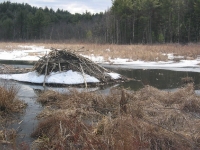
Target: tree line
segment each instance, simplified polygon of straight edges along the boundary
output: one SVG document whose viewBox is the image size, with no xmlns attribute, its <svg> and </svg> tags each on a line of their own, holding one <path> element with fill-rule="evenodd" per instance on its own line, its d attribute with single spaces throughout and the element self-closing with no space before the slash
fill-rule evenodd
<svg viewBox="0 0 200 150">
<path fill-rule="evenodd" d="M 160 43 L 179 42 L 183 43 L 192 42 L 199 42 L 200 30 L 200 0 L 113 0 L 113 5 L 111 10 L 115 17 L 115 42 L 118 43 Z"/>
<path fill-rule="evenodd" d="M 112 0 L 112 7 L 108 10 L 101 13 L 92 14 L 86 11 L 85 13 L 81 14 L 78 13 L 72 14 L 66 10 L 57 9 L 56 11 L 47 7 L 41 8 L 34 7 L 24 3 L 12 3 L 8 1 L 6 2 L 0 3 L 0 40 L 3 41 L 34 40 L 73 40 L 79 42 L 111 43 L 118 44 L 150 43 L 178 43 L 199 42 L 200 34 L 200 0 L 125 0 Z"/>
<path fill-rule="evenodd" d="M 95 34 L 95 37 L 98 38 L 100 30 L 101 24 L 101 20 L 103 16 L 103 13 L 96 14 L 92 14 L 86 11 L 85 13 L 81 14 L 77 13 L 72 15 L 70 12 L 58 9 L 55 11 L 46 7 L 44 9 L 42 8 L 33 7 L 28 4 L 11 3 L 10 1 L 6 2 L 0 3 L 0 40 L 65 40 L 69 39 L 80 40 L 88 41 L 93 40 L 93 34 Z M 95 27 L 95 32 L 94 30 Z"/>
</svg>

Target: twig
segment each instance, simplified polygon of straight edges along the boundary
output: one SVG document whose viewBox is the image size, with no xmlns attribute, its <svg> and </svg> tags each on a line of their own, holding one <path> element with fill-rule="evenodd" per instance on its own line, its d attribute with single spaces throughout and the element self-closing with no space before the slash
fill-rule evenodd
<svg viewBox="0 0 200 150">
<path fill-rule="evenodd" d="M 60 127 L 61 137 L 63 135 L 62 122 L 60 120 Z"/>
<path fill-rule="evenodd" d="M 45 74 L 44 78 L 43 87 L 45 87 L 45 82 L 47 74 L 48 64 L 49 59 L 48 55 L 50 54 L 47 54 L 47 58 L 46 65 Z"/>
<path fill-rule="evenodd" d="M 59 72 L 61 72 L 61 69 L 60 60 L 58 64 L 59 64 Z"/>
<path fill-rule="evenodd" d="M 82 73 L 84 80 L 85 84 L 85 88 L 87 88 L 87 82 L 86 81 L 84 72 L 81 64 L 80 63 L 80 67 L 82 71 Z"/>
</svg>

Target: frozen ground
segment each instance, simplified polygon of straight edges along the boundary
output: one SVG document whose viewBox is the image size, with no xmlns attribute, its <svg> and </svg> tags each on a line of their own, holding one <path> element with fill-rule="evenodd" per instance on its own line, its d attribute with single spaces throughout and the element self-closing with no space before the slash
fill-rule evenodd
<svg viewBox="0 0 200 150">
<path fill-rule="evenodd" d="M 109 67 L 116 67 L 134 69 L 162 69 L 179 71 L 183 71 L 200 72 L 200 57 L 195 60 L 181 60 L 178 62 L 173 61 L 174 56 L 172 55 L 174 54 L 167 54 L 168 56 L 168 60 L 170 61 L 162 62 L 164 61 L 152 62 L 147 62 L 139 60 L 133 61 L 135 60 L 117 58 L 113 59 L 109 59 L 109 62 L 104 61 L 104 58 L 101 56 L 95 56 L 92 54 L 89 56 L 84 56 L 86 57 L 97 63 L 100 63 L 104 65 L 109 65 Z M 32 61 L 36 61 L 50 51 L 50 49 L 46 49 L 43 47 L 38 47 L 33 45 L 31 46 L 18 46 L 25 50 L 19 50 L 7 51 L 0 49 L 0 60 L 19 60 Z M 84 83 L 84 79 L 82 74 L 78 72 L 74 72 L 70 70 L 69 71 L 61 73 L 53 73 L 48 76 L 45 80 L 46 83 L 73 84 L 77 84 Z M 44 81 L 44 76 L 42 75 L 38 76 L 36 72 L 30 72 L 25 74 L 11 75 L 13 74 L 7 75 L 0 75 L 0 78 L 8 79 L 12 79 L 20 81 L 36 83 L 43 83 Z M 87 74 L 85 78 L 86 82 L 99 82 L 99 80 L 95 78 L 88 75 Z M 120 77 L 120 75 L 115 73 L 111 73 L 110 76 L 114 79 L 116 79 Z M 181 55 L 177 57 L 181 58 Z"/>
<path fill-rule="evenodd" d="M 25 50 L 17 50 L 13 49 L 13 51 L 7 51 L 0 49 L 0 60 L 23 60 L 36 61 L 41 57 L 43 56 L 51 50 L 49 49 L 45 49 L 45 48 L 41 46 L 42 47 L 33 46 L 35 45 L 31 46 L 22 46 L 18 46 Z"/>
<path fill-rule="evenodd" d="M 100 56 L 95 57 L 95 56 L 91 54 L 90 56 L 84 56 L 86 57 L 97 63 L 101 63 L 104 66 L 114 67 L 132 69 L 162 69 L 166 70 L 183 71 L 196 72 L 200 72 L 200 58 L 198 58 L 194 60 L 185 60 L 183 59 L 177 62 L 178 61 L 173 61 L 174 58 L 184 58 L 181 56 L 173 56 L 173 54 L 167 54 L 168 56 L 168 61 L 153 61 L 149 62 L 140 60 L 134 60 L 117 58 L 113 59 L 109 59 L 109 62 L 104 61 L 104 58 Z"/>
</svg>

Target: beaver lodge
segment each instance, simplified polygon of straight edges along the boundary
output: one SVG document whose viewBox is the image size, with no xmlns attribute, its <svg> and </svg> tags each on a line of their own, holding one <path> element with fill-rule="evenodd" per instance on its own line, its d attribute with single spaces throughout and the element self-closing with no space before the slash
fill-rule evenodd
<svg viewBox="0 0 200 150">
<path fill-rule="evenodd" d="M 127 79 L 126 78 L 103 67 L 95 63 L 89 59 L 82 56 L 76 53 L 78 51 L 64 50 L 66 49 L 60 50 L 53 48 L 51 48 L 52 51 L 41 58 L 38 61 L 34 66 L 32 70 L 37 72 L 40 75 L 45 75 L 45 77 L 49 75 L 54 72 L 65 72 L 71 70 L 75 72 L 80 72 L 84 79 L 86 85 L 85 74 L 86 76 L 86 74 L 91 76 L 94 77 L 100 81 L 97 83 L 109 84 L 107 83 L 120 82 L 121 82 Z"/>
</svg>

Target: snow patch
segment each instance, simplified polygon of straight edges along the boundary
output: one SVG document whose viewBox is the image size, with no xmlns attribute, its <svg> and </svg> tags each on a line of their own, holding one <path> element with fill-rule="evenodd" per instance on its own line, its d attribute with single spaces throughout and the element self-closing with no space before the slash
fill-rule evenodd
<svg viewBox="0 0 200 150">
<path fill-rule="evenodd" d="M 53 72 L 49 75 L 46 78 L 45 83 L 54 84 L 68 84 L 66 85 L 75 84 L 82 84 L 84 83 L 84 79 L 81 73 L 77 72 L 72 72 L 74 71 L 70 70 L 66 72 Z M 44 75 L 38 75 L 38 73 L 34 71 L 32 72 L 30 72 L 22 74 L 6 74 L 0 75 L 0 78 L 7 79 L 11 79 L 23 82 L 37 83 L 41 83 L 40 84 L 44 82 Z M 87 83 L 96 83 L 100 82 L 99 80 L 94 77 L 93 77 L 89 75 L 85 74 L 85 79 Z"/>
<path fill-rule="evenodd" d="M 46 53 L 50 52 L 50 49 L 44 49 L 44 46 L 23 46 L 19 45 L 18 47 L 24 48 L 24 50 L 17 50 L 13 49 L 13 51 L 5 51 L 1 50 L 0 53 L 0 59 L 3 60 L 24 60 L 35 61 L 39 60 L 39 57 L 41 57 L 45 55 Z M 34 55 L 32 54 L 35 53 Z"/>
<path fill-rule="evenodd" d="M 116 73 L 106 73 L 111 76 L 112 79 L 120 79 L 120 77 L 121 79 L 120 74 Z"/>
</svg>

